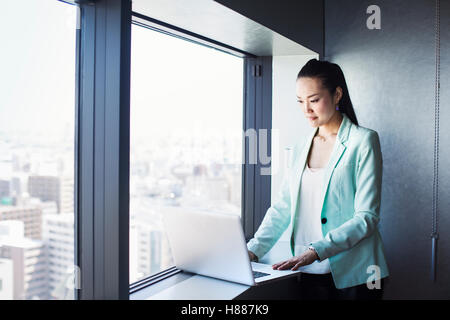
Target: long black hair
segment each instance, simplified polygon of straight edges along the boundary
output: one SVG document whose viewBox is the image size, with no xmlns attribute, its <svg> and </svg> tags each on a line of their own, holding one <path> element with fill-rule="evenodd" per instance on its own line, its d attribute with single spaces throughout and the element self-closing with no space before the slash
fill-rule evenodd
<svg viewBox="0 0 450 320">
<path fill-rule="evenodd" d="M 323 87 L 329 91 L 331 96 L 334 95 L 338 86 L 342 88 L 342 96 L 339 102 L 339 110 L 341 113 L 345 113 L 354 124 L 359 125 L 357 120 L 349 94 L 344 75 L 341 69 L 337 64 L 326 61 L 320 61 L 316 59 L 311 59 L 304 65 L 298 74 L 297 79 L 304 77 L 314 78 L 318 78 L 321 80 Z"/>
</svg>

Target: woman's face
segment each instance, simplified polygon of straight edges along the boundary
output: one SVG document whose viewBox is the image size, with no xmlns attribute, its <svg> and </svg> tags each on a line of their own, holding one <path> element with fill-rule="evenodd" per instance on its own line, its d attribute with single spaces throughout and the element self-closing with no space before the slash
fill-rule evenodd
<svg viewBox="0 0 450 320">
<path fill-rule="evenodd" d="M 328 90 L 322 87 L 321 79 L 315 78 L 303 77 L 296 80 L 296 93 L 299 104 L 304 114 L 311 126 L 316 127 L 320 126 L 329 122 L 329 121 L 335 114 L 336 110 L 336 106 L 340 98 L 341 90 L 340 86 L 337 89 L 334 97 L 331 96 Z"/>
</svg>

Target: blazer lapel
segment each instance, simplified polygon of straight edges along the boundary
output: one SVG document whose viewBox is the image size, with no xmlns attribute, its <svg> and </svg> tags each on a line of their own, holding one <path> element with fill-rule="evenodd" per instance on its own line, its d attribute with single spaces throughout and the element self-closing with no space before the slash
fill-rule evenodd
<svg viewBox="0 0 450 320">
<path fill-rule="evenodd" d="M 343 118 L 339 129 L 331 156 L 325 171 L 322 189 L 321 204 L 321 213 L 322 215 L 323 206 L 326 194 L 329 186 L 329 182 L 331 178 L 333 172 L 335 168 L 346 148 L 346 143 L 352 123 L 346 114 L 342 114 Z"/>
<path fill-rule="evenodd" d="M 314 137 L 318 129 L 317 126 L 311 133 L 307 139 L 306 143 L 301 151 L 298 162 L 293 166 L 294 168 L 293 186 L 292 191 L 293 191 L 291 199 L 293 199 L 292 207 L 297 209 L 299 191 L 301 183 L 303 170 L 305 166 L 308 154 Z"/>
<path fill-rule="evenodd" d="M 324 174 L 323 187 L 322 185 L 321 207 L 321 212 L 323 208 L 324 198 L 328 189 L 329 184 L 333 171 L 346 148 L 346 147 L 341 141 L 337 140 L 336 140 L 333 151 L 330 157 L 330 159 Z"/>
<path fill-rule="evenodd" d="M 305 166 L 309 151 L 314 137 L 318 129 L 318 127 L 312 131 L 307 140 L 303 148 L 300 153 L 298 162 L 293 166 L 294 172 L 293 170 L 294 175 L 292 185 L 293 185 L 291 197 L 292 201 L 290 206 L 295 209 L 292 215 L 291 213 L 291 220 L 292 230 L 290 242 L 291 246 L 291 251 L 293 256 L 295 255 L 294 250 L 295 245 L 294 242 L 294 237 L 296 229 L 298 200 L 299 198 L 299 191 L 301 184 L 303 170 Z"/>
<path fill-rule="evenodd" d="M 318 129 L 317 126 L 312 132 L 308 138 L 300 154 L 298 162 L 294 167 L 293 193 L 290 197 L 293 199 L 292 208 L 294 208 L 294 212 L 291 216 L 292 231 L 291 238 L 291 251 L 294 256 L 294 238 L 296 227 L 298 206 L 299 202 L 299 194 L 301 183 L 303 170 L 305 167 L 307 159 L 313 139 Z M 348 136 L 350 128 L 352 124 L 349 118 L 343 113 L 343 118 L 336 139 L 328 164 L 325 171 L 322 190 L 321 203 L 321 210 L 322 212 L 325 197 L 333 171 L 346 148 L 345 142 Z"/>
</svg>

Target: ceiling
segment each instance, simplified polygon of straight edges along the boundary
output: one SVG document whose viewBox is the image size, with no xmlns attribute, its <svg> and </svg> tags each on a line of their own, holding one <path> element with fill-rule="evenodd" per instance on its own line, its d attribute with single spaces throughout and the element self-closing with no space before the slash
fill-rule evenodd
<svg viewBox="0 0 450 320">
<path fill-rule="evenodd" d="M 315 54 L 315 52 L 244 16 L 212 0 L 132 0 L 132 11 L 202 36 L 219 42 L 248 53 L 258 56 L 277 56 L 294 55 Z"/>
</svg>

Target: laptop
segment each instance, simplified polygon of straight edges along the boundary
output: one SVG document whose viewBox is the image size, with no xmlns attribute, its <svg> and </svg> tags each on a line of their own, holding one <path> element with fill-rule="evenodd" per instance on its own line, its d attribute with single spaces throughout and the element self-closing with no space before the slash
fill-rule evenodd
<svg viewBox="0 0 450 320">
<path fill-rule="evenodd" d="M 185 209 L 181 210 L 167 211 L 162 216 L 176 268 L 184 271 L 252 286 L 258 285 L 283 278 L 299 275 L 300 271 L 284 270 L 273 270 L 271 265 L 250 261 L 240 218 L 238 215 L 203 211 L 195 209 Z"/>
</svg>

